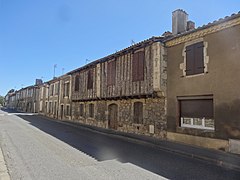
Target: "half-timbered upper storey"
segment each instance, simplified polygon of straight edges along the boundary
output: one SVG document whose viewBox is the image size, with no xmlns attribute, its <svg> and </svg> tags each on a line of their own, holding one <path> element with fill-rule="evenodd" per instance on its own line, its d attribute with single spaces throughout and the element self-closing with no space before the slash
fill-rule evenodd
<svg viewBox="0 0 240 180">
<path fill-rule="evenodd" d="M 164 48 L 161 42 L 162 38 L 160 37 L 153 37 L 149 39 L 131 46 L 116 53 L 95 61 L 69 73 L 72 75 L 72 101 L 81 100 L 108 99 L 122 98 L 141 97 L 146 96 L 144 97 L 163 96 L 166 88 L 166 56 Z"/>
</svg>

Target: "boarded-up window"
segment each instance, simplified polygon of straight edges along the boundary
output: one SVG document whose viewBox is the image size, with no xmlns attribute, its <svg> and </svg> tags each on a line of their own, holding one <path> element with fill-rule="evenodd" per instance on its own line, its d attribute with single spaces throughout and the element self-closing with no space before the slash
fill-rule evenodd
<svg viewBox="0 0 240 180">
<path fill-rule="evenodd" d="M 181 100 L 179 101 L 180 107 L 180 112 L 181 124 L 179 124 L 183 127 L 197 128 L 208 129 L 214 129 L 214 122 L 213 103 L 213 99 L 191 99 L 187 100 Z"/>
<path fill-rule="evenodd" d="M 84 104 L 80 104 L 80 108 L 79 106 L 80 110 L 79 108 L 79 114 L 80 116 L 84 116 Z"/>
<path fill-rule="evenodd" d="M 87 89 L 93 89 L 93 70 L 91 69 L 89 70 L 87 76 L 88 74 L 87 81 Z"/>
<path fill-rule="evenodd" d="M 141 124 L 143 123 L 143 103 L 141 102 L 135 102 L 134 105 L 134 123 Z"/>
<path fill-rule="evenodd" d="M 204 61 L 203 46 L 204 48 L 203 42 L 199 42 L 199 43 L 194 44 L 186 47 L 186 75 L 193 75 L 197 74 L 204 73 Z"/>
<path fill-rule="evenodd" d="M 108 86 L 113 85 L 114 85 L 116 80 L 115 81 L 116 77 L 116 62 L 115 60 L 110 62 L 109 62 L 107 66 L 107 84 Z"/>
<path fill-rule="evenodd" d="M 94 115 L 94 104 L 89 104 L 89 117 L 92 117 L 93 119 Z"/>
<path fill-rule="evenodd" d="M 132 67 L 132 81 L 143 81 L 144 79 L 144 66 L 145 56 L 144 51 L 141 51 L 133 54 Z"/>
<path fill-rule="evenodd" d="M 76 75 L 75 78 L 75 86 L 74 90 L 77 91 L 79 91 L 79 75 Z"/>
</svg>

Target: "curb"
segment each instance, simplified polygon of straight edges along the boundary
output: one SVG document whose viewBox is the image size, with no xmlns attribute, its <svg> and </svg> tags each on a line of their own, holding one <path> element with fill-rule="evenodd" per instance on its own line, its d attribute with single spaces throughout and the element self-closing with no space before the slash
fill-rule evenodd
<svg viewBox="0 0 240 180">
<path fill-rule="evenodd" d="M 165 146 L 160 144 L 160 141 L 164 142 L 163 140 L 157 139 L 155 138 L 142 135 L 128 133 L 124 132 L 120 132 L 115 130 L 102 128 L 101 127 L 93 126 L 71 121 L 54 119 L 53 118 L 40 115 L 41 116 L 50 120 L 74 127 L 76 128 L 80 128 L 89 129 L 96 132 L 108 135 L 113 135 L 119 138 L 126 138 L 150 145 L 158 146 L 157 147 L 161 150 L 177 154 L 187 157 L 194 158 L 200 160 L 206 161 L 207 162 L 224 168 L 233 170 L 238 171 L 240 172 L 240 164 L 238 165 L 227 162 L 214 158 L 207 157 L 202 155 L 196 154 L 189 152 L 184 151 L 166 147 Z M 183 144 L 183 143 L 174 142 L 172 143 L 184 145 Z M 195 146 L 189 145 L 184 144 L 186 146 L 193 147 L 197 148 Z M 234 156 L 234 154 L 229 154 L 229 156 Z M 173 141 L 166 141 L 168 142 L 172 142 Z M 240 159 L 240 156 L 235 156 L 239 157 Z"/>
</svg>

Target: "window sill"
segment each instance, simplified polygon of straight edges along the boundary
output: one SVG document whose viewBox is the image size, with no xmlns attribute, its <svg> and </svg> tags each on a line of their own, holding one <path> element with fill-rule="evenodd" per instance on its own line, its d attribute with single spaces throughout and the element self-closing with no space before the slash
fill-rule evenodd
<svg viewBox="0 0 240 180">
<path fill-rule="evenodd" d="M 216 130 L 214 128 L 206 127 L 199 126 L 187 125 L 182 125 L 178 128 L 183 128 L 196 129 L 206 131 L 213 132 Z"/>
<path fill-rule="evenodd" d="M 192 78 L 205 75 L 209 72 L 205 72 L 203 73 L 191 75 L 184 75 L 180 77 L 184 78 Z"/>
</svg>

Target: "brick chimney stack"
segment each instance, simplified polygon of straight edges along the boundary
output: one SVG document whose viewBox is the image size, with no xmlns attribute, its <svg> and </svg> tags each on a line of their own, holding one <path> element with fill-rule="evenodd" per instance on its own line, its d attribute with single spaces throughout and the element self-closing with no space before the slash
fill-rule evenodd
<svg viewBox="0 0 240 180">
<path fill-rule="evenodd" d="M 187 31 L 187 27 L 188 15 L 186 12 L 180 9 L 176 9 L 178 10 L 173 11 L 172 16 L 172 31 L 173 35 L 174 35 Z"/>
<path fill-rule="evenodd" d="M 195 29 L 195 23 L 192 21 L 188 21 L 187 24 L 187 31 Z"/>
</svg>

